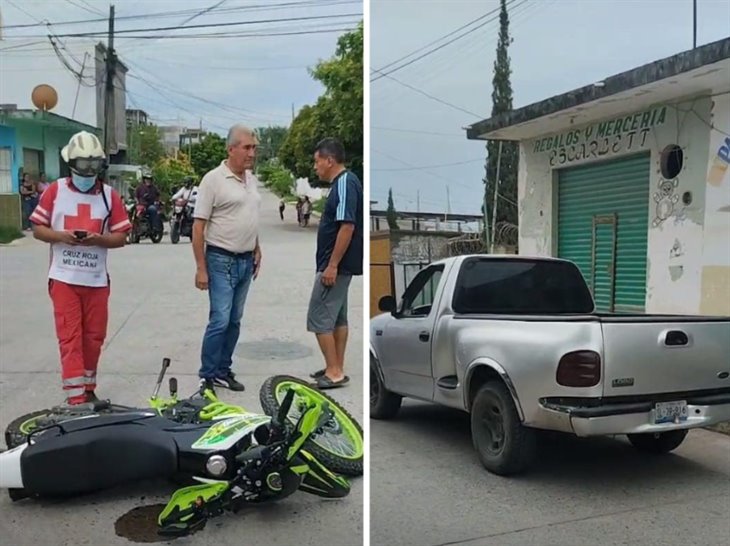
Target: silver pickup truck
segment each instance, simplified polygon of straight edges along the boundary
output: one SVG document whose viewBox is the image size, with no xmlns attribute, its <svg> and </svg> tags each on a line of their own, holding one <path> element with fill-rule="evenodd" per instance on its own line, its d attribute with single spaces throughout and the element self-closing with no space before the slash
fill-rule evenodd
<svg viewBox="0 0 730 546">
<path fill-rule="evenodd" d="M 730 420 L 730 317 L 618 314 L 597 314 L 590 290 L 576 265 L 566 260 L 509 256 L 473 255 L 436 261 L 420 271 L 406 289 L 400 302 L 387 295 L 378 302 L 382 314 L 370 319 L 370 412 L 372 419 L 394 418 L 404 396 L 469 411 L 473 444 L 483 465 L 494 474 L 509 475 L 526 470 L 536 453 L 535 428 L 586 436 L 626 434 L 636 448 L 653 453 L 666 453 L 679 446 L 690 429 Z"/>
</svg>

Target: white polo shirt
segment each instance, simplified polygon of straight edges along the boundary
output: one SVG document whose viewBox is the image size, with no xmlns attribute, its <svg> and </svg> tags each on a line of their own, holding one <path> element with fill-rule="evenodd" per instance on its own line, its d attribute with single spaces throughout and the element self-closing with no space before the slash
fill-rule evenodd
<svg viewBox="0 0 730 546">
<path fill-rule="evenodd" d="M 243 179 L 234 174 L 223 161 L 218 167 L 208 172 L 203 178 L 199 186 L 193 216 L 207 221 L 205 235 L 206 244 L 213 245 L 235 253 L 251 251 L 255 249 L 258 232 L 261 198 L 257 190 L 258 180 L 251 172 L 247 171 Z"/>
</svg>

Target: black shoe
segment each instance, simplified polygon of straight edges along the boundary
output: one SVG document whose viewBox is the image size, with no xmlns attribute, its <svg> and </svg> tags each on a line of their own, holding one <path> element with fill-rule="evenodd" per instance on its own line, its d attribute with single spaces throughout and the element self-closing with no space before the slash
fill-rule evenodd
<svg viewBox="0 0 730 546">
<path fill-rule="evenodd" d="M 215 388 L 214 381 L 210 379 L 206 379 L 202 378 L 200 380 L 199 389 L 200 395 L 201 393 L 202 395 L 205 390 L 209 390 L 213 392 L 214 395 L 215 393 Z"/>
<path fill-rule="evenodd" d="M 95 403 L 100 402 L 94 391 L 87 391 L 86 394 L 86 402 Z"/>
<path fill-rule="evenodd" d="M 214 383 L 219 386 L 229 389 L 233 391 L 241 392 L 245 390 L 244 385 L 236 380 L 233 372 L 229 372 L 224 378 L 215 378 Z"/>
</svg>

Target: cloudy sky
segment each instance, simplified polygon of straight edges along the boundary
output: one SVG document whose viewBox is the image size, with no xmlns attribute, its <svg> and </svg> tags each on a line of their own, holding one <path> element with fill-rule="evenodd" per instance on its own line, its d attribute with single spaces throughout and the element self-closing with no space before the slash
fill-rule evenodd
<svg viewBox="0 0 730 546">
<path fill-rule="evenodd" d="M 448 186 L 451 212 L 479 214 L 482 195 L 484 144 L 467 140 L 462 127 L 489 116 L 491 110 L 492 72 L 499 24 L 494 15 L 481 20 L 496 19 L 480 29 L 395 73 L 391 76 L 454 106 L 446 106 L 384 76 L 371 84 L 371 198 L 379 201 L 377 208 L 385 208 L 388 190 L 392 186 L 397 210 L 416 210 L 420 190 L 420 211 L 446 211 Z M 514 41 L 510 48 L 515 108 L 601 80 L 609 76 L 692 48 L 692 0 L 513 0 L 510 30 Z M 498 7 L 499 0 L 371 0 L 371 68 L 379 69 Z M 726 0 L 698 0 L 698 46 L 730 36 L 730 2 Z"/>
<path fill-rule="evenodd" d="M 127 79 L 127 108 L 142 108 L 160 125 L 182 124 L 197 127 L 201 120 L 204 128 L 223 134 L 231 124 L 240 121 L 256 126 L 288 124 L 292 117 L 292 104 L 296 110 L 316 100 L 323 88 L 308 75 L 307 68 L 334 54 L 338 36 L 362 19 L 363 8 L 360 0 L 116 0 L 116 31 L 185 25 L 190 26 L 222 23 L 226 26 L 169 31 L 147 31 L 142 33 L 159 39 L 143 39 L 117 34 L 115 46 L 121 59 L 129 68 Z M 100 20 L 78 24 L 61 24 L 69 21 L 95 20 L 108 16 L 110 2 L 106 0 L 0 0 L 6 44 L 11 44 L 14 36 L 37 36 L 45 33 L 44 27 L 11 27 L 46 20 L 55 23 L 51 28 L 56 35 L 106 31 L 108 23 Z M 41 53 L 21 48 L 2 53 L 24 57 L 30 67 Z M 98 41 L 99 37 L 76 38 L 62 37 L 71 52 L 84 46 L 75 45 L 79 40 Z M 277 19 L 299 19 L 240 25 L 230 23 Z M 239 35 L 224 37 L 203 36 L 215 33 Z M 189 36 L 185 38 L 173 38 L 169 36 Z"/>
</svg>

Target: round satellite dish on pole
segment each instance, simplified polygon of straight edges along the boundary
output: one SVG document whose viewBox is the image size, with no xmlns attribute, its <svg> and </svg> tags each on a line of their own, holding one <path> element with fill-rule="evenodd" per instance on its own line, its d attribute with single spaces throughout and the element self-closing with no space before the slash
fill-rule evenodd
<svg viewBox="0 0 730 546">
<path fill-rule="evenodd" d="M 58 96 L 56 90 L 48 84 L 40 84 L 33 89 L 31 98 L 34 105 L 39 109 L 44 111 L 51 110 L 58 104 Z"/>
</svg>

